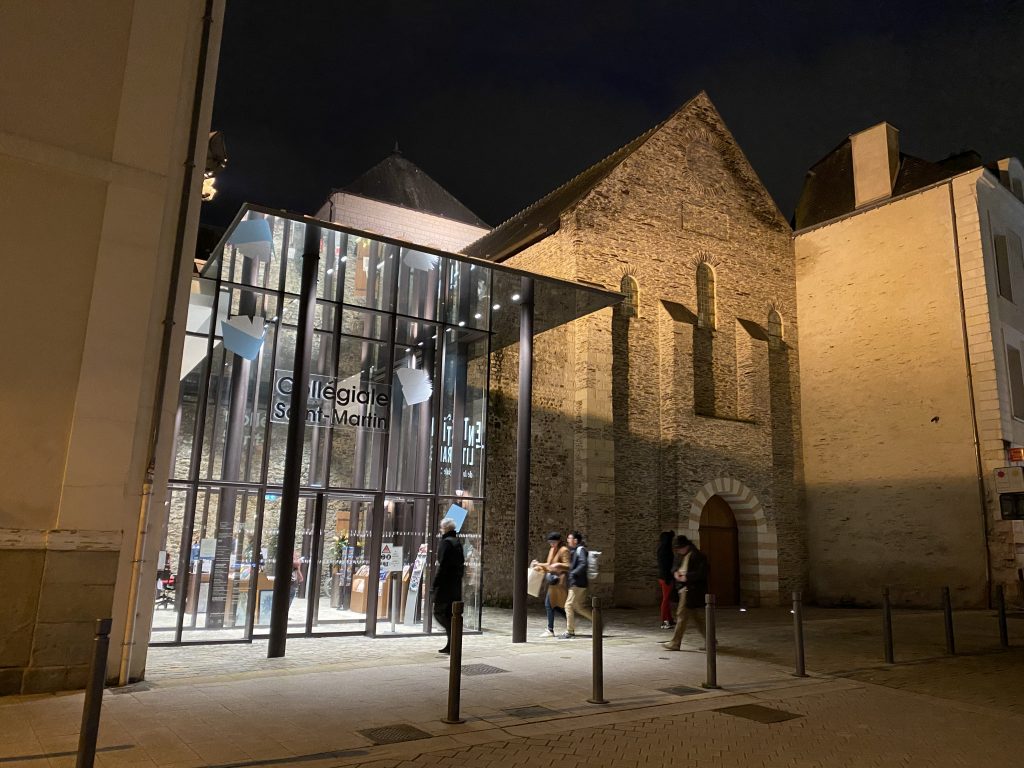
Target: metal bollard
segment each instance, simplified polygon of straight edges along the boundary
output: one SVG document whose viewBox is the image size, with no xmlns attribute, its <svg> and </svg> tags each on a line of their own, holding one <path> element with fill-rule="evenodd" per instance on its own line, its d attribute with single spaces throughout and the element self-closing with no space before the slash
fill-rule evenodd
<svg viewBox="0 0 1024 768">
<path fill-rule="evenodd" d="M 390 632 L 396 633 L 396 623 L 400 620 L 401 602 L 401 596 L 402 582 L 400 578 L 392 579 L 391 609 L 390 614 Z"/>
<path fill-rule="evenodd" d="M 460 724 L 465 722 L 460 716 L 462 644 L 463 614 L 464 603 L 459 601 L 452 604 L 452 612 L 450 646 L 450 659 L 448 705 L 447 716 L 442 718 L 442 722 L 450 724 Z"/>
<path fill-rule="evenodd" d="M 1009 645 L 1005 598 L 1003 585 L 999 584 L 996 588 L 996 595 L 997 603 L 1000 644 L 1001 648 L 1007 648 Z"/>
<path fill-rule="evenodd" d="M 702 688 L 713 689 L 721 688 L 717 683 L 717 669 L 716 662 L 717 644 L 715 624 L 715 596 L 707 593 L 705 613 L 706 635 L 705 641 L 706 651 L 706 681 L 702 684 Z"/>
<path fill-rule="evenodd" d="M 94 764 L 106 670 L 106 663 L 109 644 L 109 636 L 112 626 L 112 618 L 98 619 L 95 626 L 94 650 L 90 666 L 89 679 L 86 687 L 76 764 L 76 768 L 91 768 Z"/>
<path fill-rule="evenodd" d="M 592 697 L 586 701 L 593 704 L 605 704 L 610 703 L 603 697 L 603 647 L 602 643 L 603 625 L 599 597 L 592 597 L 592 629 L 593 643 L 592 648 L 593 670 L 593 680 Z"/>
<path fill-rule="evenodd" d="M 804 638 L 802 620 L 802 596 L 800 591 L 795 591 L 792 593 L 793 605 L 794 628 L 795 650 L 795 669 L 794 676 L 801 677 L 806 677 L 805 666 Z"/>
<path fill-rule="evenodd" d="M 952 612 L 950 591 L 948 587 L 942 587 L 942 596 L 944 616 L 947 654 L 955 655 L 955 641 L 954 636 Z"/>
<path fill-rule="evenodd" d="M 890 664 L 894 663 L 893 633 L 892 628 L 892 618 L 889 586 L 883 589 L 882 609 L 883 607 L 883 639 L 885 659 L 886 663 Z"/>
</svg>

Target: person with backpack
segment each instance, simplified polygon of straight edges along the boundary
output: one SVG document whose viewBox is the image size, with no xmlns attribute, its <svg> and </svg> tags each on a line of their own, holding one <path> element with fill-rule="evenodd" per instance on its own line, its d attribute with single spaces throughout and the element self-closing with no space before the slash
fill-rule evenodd
<svg viewBox="0 0 1024 768">
<path fill-rule="evenodd" d="M 567 625 L 567 631 L 561 635 L 559 639 L 571 639 L 575 637 L 575 620 L 577 612 L 592 623 L 592 613 L 586 603 L 586 596 L 588 585 L 588 552 L 584 544 L 583 534 L 578 531 L 574 531 L 567 535 L 566 541 L 571 552 L 568 576 L 568 583 L 569 593 L 565 602 L 565 609 Z"/>
</svg>

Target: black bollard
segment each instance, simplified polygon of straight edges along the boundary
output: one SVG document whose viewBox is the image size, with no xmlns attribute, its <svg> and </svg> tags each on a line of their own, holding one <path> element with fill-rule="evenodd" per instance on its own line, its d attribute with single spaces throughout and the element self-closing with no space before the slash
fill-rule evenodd
<svg viewBox="0 0 1024 768">
<path fill-rule="evenodd" d="M 593 641 L 592 648 L 593 670 L 593 680 L 592 697 L 586 701 L 593 704 L 606 704 L 610 703 L 603 697 L 603 623 L 600 605 L 600 598 L 592 597 L 592 631 Z"/>
<path fill-rule="evenodd" d="M 92 768 L 94 764 L 106 670 L 106 663 L 109 644 L 109 636 L 112 626 L 112 618 L 98 619 L 95 626 L 94 650 L 90 666 L 89 679 L 86 687 L 76 764 L 76 768 Z"/>
<path fill-rule="evenodd" d="M 794 676 L 801 677 L 806 677 L 805 666 L 804 638 L 802 620 L 802 597 L 800 592 L 796 591 L 792 593 L 793 605 L 795 652 L 795 669 Z"/>
<path fill-rule="evenodd" d="M 717 644 L 715 622 L 715 595 L 707 594 L 706 599 L 705 617 L 706 631 L 705 645 L 706 649 L 706 681 L 702 684 L 702 688 L 713 689 L 721 688 L 717 683 L 717 669 L 716 660 Z"/>
<path fill-rule="evenodd" d="M 999 584 L 996 588 L 996 595 L 997 603 L 1000 644 L 1001 648 L 1007 648 L 1009 645 L 1005 598 L 1003 585 Z"/>
<path fill-rule="evenodd" d="M 947 653 L 950 655 L 955 655 L 955 645 L 950 591 L 948 587 L 942 587 L 942 596 L 944 616 L 946 643 Z"/>
<path fill-rule="evenodd" d="M 889 664 L 894 664 L 893 632 L 892 629 L 892 618 L 889 587 L 885 587 L 883 590 L 882 606 L 883 610 L 883 637 L 885 660 Z"/>
<path fill-rule="evenodd" d="M 450 660 L 449 683 L 447 716 L 441 721 L 450 724 L 460 724 L 465 722 L 460 716 L 462 648 L 463 612 L 464 603 L 459 601 L 452 604 L 452 611 L 450 645 Z"/>
</svg>

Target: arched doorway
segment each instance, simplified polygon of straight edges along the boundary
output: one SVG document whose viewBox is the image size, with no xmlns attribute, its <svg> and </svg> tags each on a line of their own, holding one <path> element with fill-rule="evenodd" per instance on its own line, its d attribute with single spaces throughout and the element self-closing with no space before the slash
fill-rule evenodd
<svg viewBox="0 0 1024 768">
<path fill-rule="evenodd" d="M 701 549 L 708 558 L 710 566 L 709 583 L 709 593 L 716 595 L 718 605 L 737 605 L 740 599 L 739 554 L 739 540 L 737 523 L 730 505 L 720 495 L 713 495 L 706 501 L 701 514 L 699 528 L 699 539 Z"/>
</svg>

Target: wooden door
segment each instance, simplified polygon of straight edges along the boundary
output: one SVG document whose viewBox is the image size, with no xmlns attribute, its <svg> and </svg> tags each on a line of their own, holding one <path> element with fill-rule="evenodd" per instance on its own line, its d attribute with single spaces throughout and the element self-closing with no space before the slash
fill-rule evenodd
<svg viewBox="0 0 1024 768">
<path fill-rule="evenodd" d="M 719 496 L 715 495 L 708 499 L 702 512 L 699 530 L 700 534 L 700 549 L 707 556 L 709 563 L 709 593 L 716 595 L 718 605 L 737 605 L 740 597 L 739 577 L 738 529 L 734 515 L 728 503 Z"/>
</svg>

